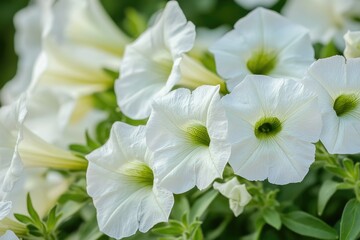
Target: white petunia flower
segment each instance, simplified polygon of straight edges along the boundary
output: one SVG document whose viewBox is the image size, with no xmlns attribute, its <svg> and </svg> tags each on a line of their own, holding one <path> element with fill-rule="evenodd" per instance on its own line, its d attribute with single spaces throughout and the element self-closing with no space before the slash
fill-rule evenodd
<svg viewBox="0 0 360 240">
<path fill-rule="evenodd" d="M 53 88 L 38 88 L 33 91 L 30 91 L 27 100 L 27 104 L 28 114 L 25 122 L 25 126 L 30 129 L 35 134 L 47 142 L 66 149 L 71 143 L 81 143 L 85 142 L 84 132 L 89 129 L 94 129 L 97 124 L 107 116 L 104 112 L 93 109 L 94 101 L 90 96 L 86 96 L 79 99 L 65 92 L 59 91 Z"/>
<path fill-rule="evenodd" d="M 344 52 L 344 56 L 347 58 L 355 58 L 360 57 L 360 31 L 348 31 L 344 36 L 344 38 L 346 46 Z"/>
<path fill-rule="evenodd" d="M 311 92 L 302 84 L 294 80 L 282 79 L 277 79 L 265 76 L 249 76 L 228 95 L 222 99 L 229 123 L 229 130 L 228 138 L 232 145 L 229 162 L 235 173 L 249 180 L 265 180 L 267 177 L 270 183 L 279 184 L 285 184 L 302 181 L 315 157 L 315 146 L 311 143 L 319 140 L 321 129 L 321 116 L 316 95 Z"/>
<path fill-rule="evenodd" d="M 289 21 L 277 13 L 272 11 L 261 8 L 257 8 L 235 24 L 234 29 L 217 41 L 210 50 L 214 54 L 218 73 L 227 80 L 227 86 L 230 91 L 248 75 L 250 74 L 267 75 L 272 77 L 301 79 L 309 66 L 314 60 L 314 51 L 306 29 Z"/>
<path fill-rule="evenodd" d="M 4 234 L 5 235 L 0 236 L 0 240 L 19 240 L 19 239 L 15 234 L 15 233 L 9 230 Z"/>
<path fill-rule="evenodd" d="M 318 95 L 323 121 L 323 127 L 320 138 L 329 153 L 348 154 L 359 153 L 360 151 L 360 91 L 360 85 L 359 78 L 360 72 L 359 68 L 360 62 L 360 58 L 351 58 L 346 60 L 341 55 L 319 60 L 312 65 L 303 81 L 305 85 L 314 90 Z"/>
<path fill-rule="evenodd" d="M 129 43 L 130 39 L 119 29 L 106 12 L 102 6 L 99 0 L 58 0 L 53 7 L 53 17 L 51 25 L 48 30 L 59 42 L 69 42 L 79 46 L 86 46 L 89 48 L 94 49 L 113 56 L 118 56 L 119 60 L 123 53 L 125 45 Z"/>
<path fill-rule="evenodd" d="M 235 0 L 236 3 L 246 9 L 253 9 L 259 6 L 268 7 L 270 7 L 274 5 L 279 0 Z"/>
<path fill-rule="evenodd" d="M 236 177 L 235 177 L 230 180 L 224 183 L 220 183 L 216 182 L 213 184 L 213 188 L 217 190 L 224 196 L 229 199 L 229 202 L 230 208 L 233 212 L 236 217 L 238 217 L 243 211 L 245 206 L 250 202 L 252 197 L 251 196 L 248 192 L 246 188 L 245 184 L 240 184 Z"/>
<path fill-rule="evenodd" d="M 141 126 L 135 127 L 118 122 L 113 125 L 109 140 L 105 145 L 85 157 L 90 161 L 87 172 L 87 189 L 88 193 L 93 199 L 95 207 L 97 210 L 97 218 L 100 230 L 106 234 L 117 239 L 133 235 L 138 230 L 142 232 L 146 232 L 157 223 L 167 221 L 174 202 L 173 195 L 168 191 L 159 187 L 153 173 L 152 166 L 152 156 L 147 149 L 145 139 L 145 127 Z"/>
<path fill-rule="evenodd" d="M 16 31 L 15 36 L 15 50 L 19 58 L 18 63 L 16 76 L 13 79 L 6 83 L 2 90 L 0 95 L 2 104 L 10 104 L 18 99 L 19 96 L 26 90 L 30 83 L 33 70 L 34 64 L 41 50 L 41 37 L 44 25 L 46 12 L 48 12 L 53 1 L 51 0 L 39 0 L 37 1 L 33 1 L 25 8 L 16 13 L 14 19 L 14 23 Z"/>
<path fill-rule="evenodd" d="M 123 112 L 128 116 L 134 119 L 144 119 L 149 117 L 153 100 L 164 95 L 172 90 L 176 85 L 180 85 L 192 88 L 205 84 L 221 85 L 223 91 L 226 90 L 224 83 L 218 76 L 208 70 L 198 62 L 185 54 L 192 49 L 195 39 L 195 28 L 193 24 L 187 21 L 177 2 L 178 1 L 169 1 L 161 15 L 157 20 L 155 24 L 146 31 L 133 43 L 127 46 L 120 69 L 120 77 L 115 84 L 115 90 L 117 97 L 118 104 Z"/>
<path fill-rule="evenodd" d="M 349 30 L 360 30 L 360 23 L 354 19 L 359 16 L 360 6 L 360 2 L 357 0 L 288 0 L 282 11 L 285 16 L 294 21 L 306 27 L 310 30 L 310 36 L 314 42 L 319 42 L 323 44 L 326 44 L 333 40 L 338 48 L 343 49 L 344 47 L 343 35 Z"/>
<path fill-rule="evenodd" d="M 27 111 L 25 105 L 25 99 L 22 95 L 17 101 L 10 105 L 4 106 L 0 108 L 0 134 L 1 138 L 0 143 L 0 193 L 5 192 L 9 192 L 13 187 L 17 179 L 19 178 L 22 171 L 23 167 L 19 153 L 19 145 L 23 138 L 23 134 L 22 127 Z"/>
<path fill-rule="evenodd" d="M 159 179 L 159 184 L 174 193 L 182 193 L 196 186 L 201 190 L 209 186 L 215 178 L 221 178 L 225 166 L 230 155 L 230 144 L 226 141 L 227 129 L 227 119 L 220 103 L 219 86 L 202 86 L 191 92 L 187 89 L 178 89 L 156 100 L 153 105 L 153 111 L 148 121 L 146 138 L 148 146 L 154 153 L 154 170 Z"/>
<path fill-rule="evenodd" d="M 195 38 L 195 27 L 192 23 L 187 21 L 181 9 L 176 1 L 169 1 L 161 15 L 153 26 L 146 31 L 132 44 L 126 46 L 124 57 L 120 69 L 121 74 L 115 85 L 115 89 L 121 110 L 127 115 L 135 119 L 142 119 L 146 118 L 150 115 L 152 99 L 166 94 L 178 83 L 181 77 L 179 66 L 182 59 L 182 55 L 190 50 L 193 46 Z"/>
</svg>

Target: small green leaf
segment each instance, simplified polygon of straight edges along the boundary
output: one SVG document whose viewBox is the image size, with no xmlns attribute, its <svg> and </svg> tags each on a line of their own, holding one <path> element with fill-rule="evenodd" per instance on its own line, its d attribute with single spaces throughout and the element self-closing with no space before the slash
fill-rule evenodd
<svg viewBox="0 0 360 240">
<path fill-rule="evenodd" d="M 88 131 L 85 132 L 86 142 L 87 146 L 89 146 L 89 148 L 94 149 L 99 148 L 101 145 L 95 140 L 91 138 L 88 132 Z"/>
<path fill-rule="evenodd" d="M 55 205 L 50 211 L 48 215 L 48 218 L 46 222 L 47 228 L 49 232 L 53 230 L 57 222 L 58 218 L 56 215 L 57 205 Z"/>
<path fill-rule="evenodd" d="M 32 202 L 29 192 L 27 195 L 27 210 L 35 225 L 36 226 L 39 228 L 41 228 L 42 224 L 42 222 L 38 214 L 34 208 Z"/>
<path fill-rule="evenodd" d="M 278 230 L 280 230 L 281 226 L 281 220 L 280 215 L 276 210 L 269 208 L 265 208 L 263 212 L 263 217 L 266 223 Z"/>
<path fill-rule="evenodd" d="M 163 227 L 159 227 L 152 229 L 152 232 L 156 234 L 169 235 L 173 236 L 174 235 L 181 235 L 184 231 L 185 230 L 184 227 L 174 226 L 176 225 L 170 225 Z"/>
<path fill-rule="evenodd" d="M 214 190 L 212 190 L 206 193 L 198 199 L 196 201 L 192 207 L 191 206 L 190 215 L 190 223 L 194 221 L 197 218 L 201 218 L 201 217 L 205 212 L 208 208 L 209 206 L 216 197 L 218 194 L 218 192 Z"/>
<path fill-rule="evenodd" d="M 295 211 L 287 214 L 282 215 L 281 217 L 283 223 L 287 228 L 300 235 L 311 237 L 319 239 L 336 239 L 338 238 L 336 230 L 331 227 L 321 220 L 305 212 L 299 211 Z"/>
<path fill-rule="evenodd" d="M 34 223 L 33 222 L 33 220 L 27 216 L 22 214 L 19 214 L 15 213 L 14 216 L 18 221 L 27 225 L 28 224 Z"/>
<path fill-rule="evenodd" d="M 331 173 L 341 178 L 346 178 L 347 176 L 346 171 L 345 173 L 344 169 L 338 167 L 330 166 L 325 166 L 325 169 Z"/>
<path fill-rule="evenodd" d="M 353 240 L 358 239 L 357 236 L 359 235 L 360 231 L 360 202 L 355 199 L 351 199 L 346 205 L 343 211 L 340 224 L 340 240 Z"/>
<path fill-rule="evenodd" d="M 343 165 L 347 172 L 351 173 L 352 174 L 354 170 L 354 163 L 351 159 L 347 158 L 343 159 Z"/>
<path fill-rule="evenodd" d="M 336 191 L 339 185 L 339 183 L 331 180 L 326 180 L 322 185 L 319 191 L 318 202 L 317 206 L 318 208 L 318 214 L 321 215 L 322 215 L 323 212 L 327 203 L 331 197 Z"/>
<path fill-rule="evenodd" d="M 119 76 L 119 72 L 113 70 L 108 68 L 103 68 L 103 71 L 107 74 L 114 80 L 116 80 Z"/>
</svg>

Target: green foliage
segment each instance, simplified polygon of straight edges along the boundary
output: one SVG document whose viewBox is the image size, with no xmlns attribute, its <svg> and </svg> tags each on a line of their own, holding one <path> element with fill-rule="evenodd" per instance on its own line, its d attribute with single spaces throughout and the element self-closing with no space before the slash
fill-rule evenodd
<svg viewBox="0 0 360 240">
<path fill-rule="evenodd" d="M 57 239 L 56 236 L 56 227 L 58 222 L 61 217 L 61 214 L 57 214 L 57 206 L 54 206 L 49 212 L 45 219 L 47 220 L 42 220 L 36 210 L 34 209 L 30 195 L 28 193 L 26 202 L 27 206 L 28 216 L 21 214 L 14 214 L 14 217 L 20 222 L 26 225 L 28 231 L 28 235 L 36 237 L 40 237 L 46 240 L 53 240 Z"/>
<path fill-rule="evenodd" d="M 354 240 L 359 238 L 360 230 L 360 202 L 355 199 L 351 199 L 346 205 L 343 212 L 341 219 L 340 228 L 340 240 Z"/>
<path fill-rule="evenodd" d="M 299 211 L 295 211 L 287 214 L 283 214 L 281 217 L 284 225 L 291 230 L 301 235 L 306 236 L 313 237 L 317 239 L 337 239 L 338 237 L 336 230 L 328 225 L 320 219 L 313 216 L 305 212 Z"/>
</svg>

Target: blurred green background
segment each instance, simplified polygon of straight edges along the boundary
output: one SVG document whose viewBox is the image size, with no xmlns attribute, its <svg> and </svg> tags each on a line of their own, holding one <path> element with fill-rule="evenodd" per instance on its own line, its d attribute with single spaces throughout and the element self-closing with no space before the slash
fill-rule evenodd
<svg viewBox="0 0 360 240">
<path fill-rule="evenodd" d="M 248 11 L 242 8 L 232 0 L 178 0 L 188 19 L 192 21 L 197 26 L 204 26 L 212 28 L 225 24 L 231 26 L 241 17 L 245 15 Z M 14 0 L 10 1 L 0 1 L 0 73 L 0 89 L 4 83 L 12 78 L 16 73 L 17 57 L 14 50 L 14 31 L 13 18 L 15 13 L 29 3 L 29 0 Z M 166 1 L 162 0 L 102 0 L 103 5 L 115 21 L 120 27 L 124 27 L 124 19 L 129 8 L 133 8 L 144 16 L 145 19 L 149 19 L 151 15 L 164 6 Z M 281 0 L 272 8 L 278 10 L 284 5 L 286 0 Z"/>
</svg>

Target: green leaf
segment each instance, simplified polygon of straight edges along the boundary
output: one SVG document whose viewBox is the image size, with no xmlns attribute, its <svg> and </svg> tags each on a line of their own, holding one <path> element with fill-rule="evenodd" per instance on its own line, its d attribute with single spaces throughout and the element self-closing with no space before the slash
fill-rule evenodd
<svg viewBox="0 0 360 240">
<path fill-rule="evenodd" d="M 87 146 L 89 146 L 89 148 L 94 149 L 99 148 L 101 146 L 98 142 L 91 138 L 88 132 L 88 131 L 85 132 L 86 142 Z"/>
<path fill-rule="evenodd" d="M 319 191 L 318 202 L 317 206 L 319 215 L 322 215 L 323 212 L 327 203 L 331 197 L 336 191 L 340 183 L 330 180 L 326 180 L 322 185 Z"/>
<path fill-rule="evenodd" d="M 225 230 L 228 225 L 232 219 L 232 215 L 227 215 L 225 219 L 222 221 L 221 222 L 215 229 L 211 229 L 211 230 L 207 232 L 206 237 L 207 240 L 212 240 L 216 239 L 221 236 L 221 235 Z"/>
<path fill-rule="evenodd" d="M 340 240 L 355 240 L 359 234 L 360 232 L 360 202 L 355 199 L 351 199 L 346 205 L 343 211 L 340 224 Z"/>
<path fill-rule="evenodd" d="M 103 71 L 107 74 L 114 80 L 116 80 L 119 76 L 119 72 L 113 70 L 108 68 L 103 68 Z"/>
<path fill-rule="evenodd" d="M 186 229 L 186 228 L 181 222 L 174 220 L 170 220 L 168 224 L 169 225 L 153 228 L 152 231 L 153 233 L 165 235 L 170 235 L 174 236 L 181 235 Z"/>
<path fill-rule="evenodd" d="M 330 166 L 325 166 L 325 169 L 335 175 L 341 178 L 346 178 L 347 176 L 346 171 L 345 173 L 344 169 L 338 167 Z"/>
<path fill-rule="evenodd" d="M 347 158 L 343 159 L 343 165 L 346 170 L 347 171 L 352 174 L 354 170 L 354 163 L 351 159 Z"/>
<path fill-rule="evenodd" d="M 262 215 L 266 223 L 278 230 L 280 230 L 281 226 L 281 221 L 280 214 L 275 210 L 271 208 L 267 208 L 263 210 L 263 215 Z"/>
<path fill-rule="evenodd" d="M 215 190 L 212 190 L 206 193 L 198 199 L 196 201 L 192 207 L 191 206 L 190 215 L 190 219 L 189 217 L 190 223 L 194 221 L 197 218 L 201 218 L 201 217 L 205 212 L 208 208 L 209 206 L 216 197 L 218 194 L 219 193 Z"/>
<path fill-rule="evenodd" d="M 33 222 L 33 220 L 29 217 L 25 215 L 21 214 L 19 214 L 15 213 L 14 216 L 18 221 L 27 225 L 28 224 L 34 223 Z"/>
<path fill-rule="evenodd" d="M 38 227 L 39 228 L 41 228 L 42 224 L 42 222 L 38 214 L 34 208 L 32 202 L 29 192 L 27 195 L 27 210 L 29 214 L 33 221 L 34 225 Z"/>
<path fill-rule="evenodd" d="M 321 220 L 305 212 L 299 211 L 295 211 L 287 214 L 283 214 L 281 219 L 283 223 L 287 228 L 300 235 L 311 237 L 319 239 L 336 239 L 338 238 L 336 230 L 331 227 Z"/>
<path fill-rule="evenodd" d="M 56 204 L 50 211 L 48 215 L 48 219 L 47 219 L 46 223 L 48 231 L 51 232 L 54 228 L 56 224 L 58 219 L 59 219 L 56 214 L 57 206 Z"/>
</svg>

